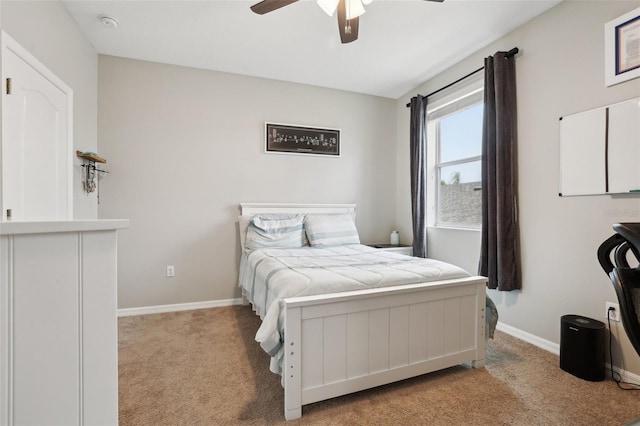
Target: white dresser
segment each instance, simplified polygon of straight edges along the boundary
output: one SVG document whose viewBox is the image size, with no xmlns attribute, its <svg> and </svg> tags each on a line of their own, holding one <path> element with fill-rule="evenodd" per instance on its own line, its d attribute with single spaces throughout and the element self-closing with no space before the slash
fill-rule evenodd
<svg viewBox="0 0 640 426">
<path fill-rule="evenodd" d="M 93 220 L 88 221 L 38 222 L 4 222 L 0 224 L 1 279 L 0 300 L 0 425 L 24 424 L 114 425 L 118 423 L 117 307 L 117 230 L 128 227 L 128 220 Z"/>
</svg>

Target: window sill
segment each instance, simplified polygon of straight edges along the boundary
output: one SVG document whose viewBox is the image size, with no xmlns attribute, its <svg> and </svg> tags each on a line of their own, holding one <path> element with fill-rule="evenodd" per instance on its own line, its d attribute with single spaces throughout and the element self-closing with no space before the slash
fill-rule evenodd
<svg viewBox="0 0 640 426">
<path fill-rule="evenodd" d="M 458 226 L 453 226 L 437 225 L 430 225 L 432 226 L 427 226 L 427 229 L 441 230 L 445 230 L 466 231 L 475 232 L 479 232 L 482 230 L 479 228 L 470 228 Z"/>
</svg>

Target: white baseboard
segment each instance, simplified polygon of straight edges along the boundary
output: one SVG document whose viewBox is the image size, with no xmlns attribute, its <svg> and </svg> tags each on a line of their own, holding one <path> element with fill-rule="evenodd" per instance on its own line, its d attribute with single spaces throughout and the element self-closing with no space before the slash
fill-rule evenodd
<svg viewBox="0 0 640 426">
<path fill-rule="evenodd" d="M 175 304 L 151 306 L 146 307 L 128 308 L 118 309 L 118 317 L 142 315 L 163 313 L 212 308 L 239 305 L 243 304 L 241 297 L 236 299 L 217 300 L 209 301 Z"/>
<path fill-rule="evenodd" d="M 621 380 L 629 383 L 640 384 L 640 376 L 631 372 L 624 370 L 614 366 L 613 371 L 617 373 L 621 376 Z M 610 371 L 612 366 L 608 363 L 605 363 L 605 368 Z M 610 373 L 607 374 L 610 376 Z"/>
<path fill-rule="evenodd" d="M 503 323 L 498 322 L 496 328 L 498 330 L 524 341 L 530 343 L 534 345 L 550 352 L 559 356 L 560 348 L 559 344 L 546 340 L 534 335 Z"/>
<path fill-rule="evenodd" d="M 548 351 L 558 356 L 559 354 L 560 345 L 544 339 L 511 326 L 498 322 L 496 328 L 498 330 Z M 633 383 L 640 383 L 640 376 L 633 373 L 614 366 L 613 370 L 619 374 L 623 381 Z M 605 368 L 609 371 L 611 371 L 611 366 L 609 363 L 605 363 Z M 611 373 L 607 373 L 607 377 L 609 377 Z"/>
</svg>

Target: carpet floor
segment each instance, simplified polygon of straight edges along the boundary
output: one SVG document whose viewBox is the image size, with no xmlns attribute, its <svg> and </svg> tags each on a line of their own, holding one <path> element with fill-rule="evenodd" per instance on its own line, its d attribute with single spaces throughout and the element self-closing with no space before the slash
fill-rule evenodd
<svg viewBox="0 0 640 426">
<path fill-rule="evenodd" d="M 119 425 L 274 425 L 279 424 L 324 425 L 623 425 L 640 417 L 640 392 L 626 392 L 619 389 L 613 381 L 587 382 L 560 369 L 558 356 L 500 332 L 487 345 L 486 368 L 480 369 L 460 366 L 345 396 L 304 406 L 302 419 L 285 422 L 283 414 L 283 392 L 279 376 L 268 371 L 269 359 L 253 338 L 261 322 L 247 305 L 229 307 L 119 318 Z"/>
</svg>

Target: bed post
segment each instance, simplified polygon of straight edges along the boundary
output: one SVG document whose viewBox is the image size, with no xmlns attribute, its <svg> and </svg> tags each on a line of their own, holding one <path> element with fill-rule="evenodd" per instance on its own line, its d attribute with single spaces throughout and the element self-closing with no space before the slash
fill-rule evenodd
<svg viewBox="0 0 640 426">
<path fill-rule="evenodd" d="M 284 318 L 285 323 L 284 358 L 282 369 L 282 373 L 284 380 L 284 413 L 286 420 L 290 420 L 300 418 L 302 414 L 302 401 L 301 354 L 302 350 L 301 327 L 301 307 L 294 308 L 288 307 L 285 299 L 284 307 L 285 311 Z"/>
<path fill-rule="evenodd" d="M 476 312 L 478 313 L 477 323 L 476 344 L 476 353 L 475 358 L 472 362 L 472 368 L 483 368 L 485 365 L 485 355 L 486 311 L 486 282 L 484 281 L 477 284 L 477 298 L 476 302 L 477 306 Z"/>
</svg>

